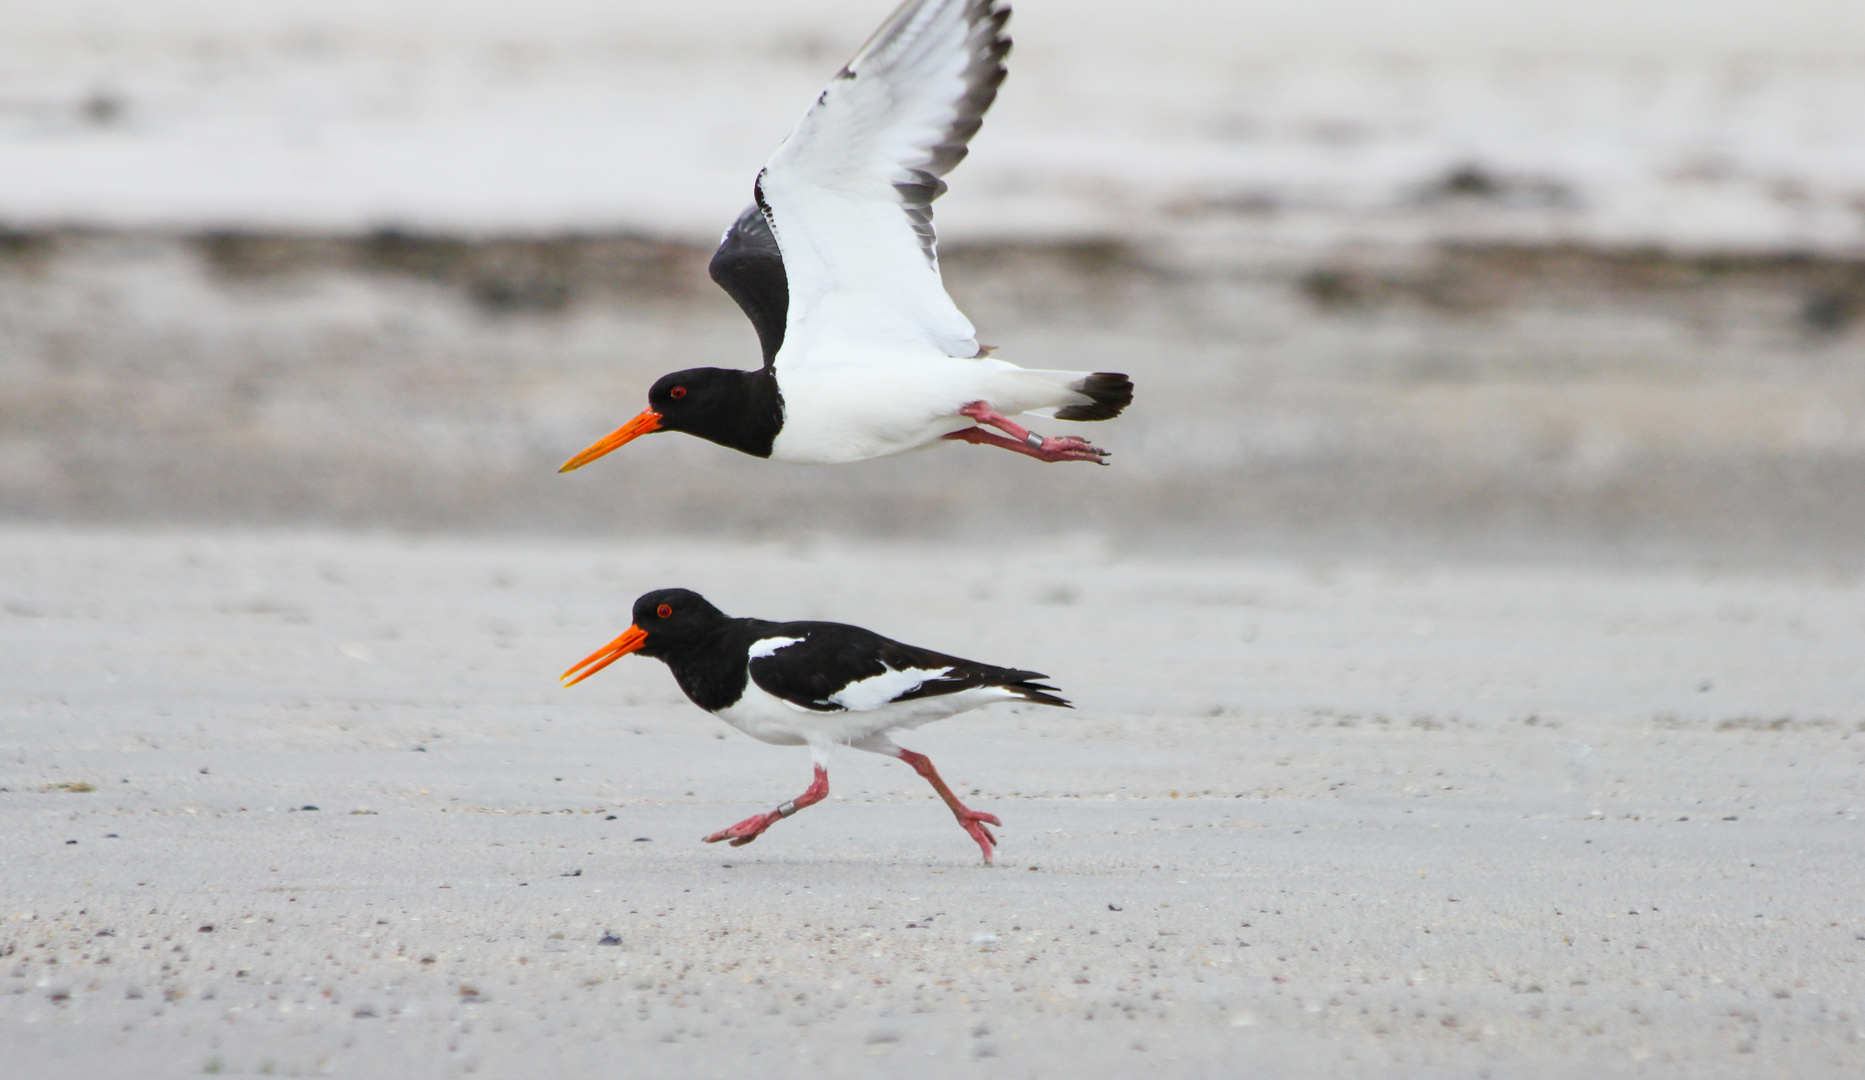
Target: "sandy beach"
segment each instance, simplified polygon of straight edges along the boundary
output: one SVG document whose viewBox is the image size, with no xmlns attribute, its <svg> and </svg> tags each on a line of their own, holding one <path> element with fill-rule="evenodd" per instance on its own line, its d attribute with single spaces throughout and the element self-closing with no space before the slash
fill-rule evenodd
<svg viewBox="0 0 1865 1080">
<path fill-rule="evenodd" d="M 754 333 L 706 267 L 764 160 L 890 1 L 0 0 L 0 720 L 0 1080 L 95 1080 L 224 1074 L 354 1078 L 1363 1078 L 1367 1080 L 1854 1080 L 1865 1064 L 1865 52 L 1858 0 L 1253 1 L 1017 0 L 1011 77 L 938 212 L 941 273 L 983 340 L 1028 368 L 1127 372 L 1138 396 L 1117 422 L 1073 429 L 1114 451 L 1113 468 L 1052 467 L 959 445 L 828 470 L 776 466 L 685 436 L 650 439 L 565 478 L 558 463 L 632 416 L 665 371 L 757 363 Z M 751 741 L 689 704 L 660 663 L 633 657 L 568 690 L 556 675 L 622 631 L 637 594 L 692 587 L 732 614 L 853 622 L 918 646 L 1048 673 L 1076 708 L 992 707 L 906 734 L 971 804 L 1004 820 L 995 868 L 902 763 L 848 751 L 830 763 L 831 796 L 738 850 L 699 839 L 804 791 L 809 755 Z"/>
<path fill-rule="evenodd" d="M 1865 887 L 1859 823 L 1865 598 L 1851 576 L 1251 561 L 1130 554 L 1092 540 L 936 548 L 812 539 L 734 545 L 12 527 L 0 534 L 0 957 L 0 1039 L 12 1076 L 304 1075 L 943 1076 L 1856 1076 L 1861 1062 Z M 739 850 L 701 845 L 698 836 L 795 795 L 808 781 L 806 754 L 746 740 L 687 704 L 661 664 L 633 658 L 566 692 L 553 675 L 617 632 L 636 593 L 669 583 L 697 587 L 733 613 L 846 619 L 910 641 L 1048 671 L 1080 707 L 977 711 L 911 735 L 974 804 L 1004 818 L 1000 865 L 989 870 L 929 791 L 902 765 L 851 752 L 831 763 L 832 798 Z"/>
</svg>

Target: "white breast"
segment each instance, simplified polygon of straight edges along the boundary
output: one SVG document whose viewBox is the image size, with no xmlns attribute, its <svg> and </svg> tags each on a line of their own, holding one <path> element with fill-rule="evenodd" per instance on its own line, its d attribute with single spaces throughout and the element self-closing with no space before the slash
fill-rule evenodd
<svg viewBox="0 0 1865 1080">
<path fill-rule="evenodd" d="M 713 713 L 735 728 L 758 740 L 778 745 L 802 745 L 816 741 L 809 736 L 816 728 L 811 722 L 816 718 L 764 691 L 748 678 L 746 688 L 738 702 Z"/>
</svg>

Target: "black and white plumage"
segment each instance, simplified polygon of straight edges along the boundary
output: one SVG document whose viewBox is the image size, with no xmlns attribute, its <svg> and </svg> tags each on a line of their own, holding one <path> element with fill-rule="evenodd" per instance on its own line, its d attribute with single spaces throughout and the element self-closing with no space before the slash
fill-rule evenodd
<svg viewBox="0 0 1865 1080">
<path fill-rule="evenodd" d="M 778 745 L 806 745 L 812 750 L 817 782 L 799 799 L 705 838 L 707 842 L 749 843 L 776 821 L 827 796 L 827 753 L 839 744 L 900 759 L 927 778 L 991 861 L 996 839 L 983 826 L 1000 824 L 995 817 L 964 808 L 924 756 L 895 745 L 888 735 L 996 702 L 1017 701 L 1064 707 L 1070 704 L 1036 672 L 980 663 L 897 642 L 860 627 L 830 622 L 781 622 L 729 617 L 694 591 L 667 588 L 645 594 L 634 604 L 632 625 L 624 633 L 564 673 L 565 684 L 571 686 L 632 651 L 664 661 L 692 702 L 757 740 Z"/>
<path fill-rule="evenodd" d="M 727 231 L 711 262 L 711 275 L 742 308 L 757 332 L 765 364 L 754 372 L 700 367 L 663 376 L 649 391 L 649 409 L 563 465 L 568 472 L 650 431 L 684 431 L 751 455 L 795 463 L 844 463 L 901 453 L 947 438 L 999 446 L 1047 461 L 1102 460 L 1108 455 L 1080 439 L 1039 437 L 1008 417 L 1039 410 L 1064 420 L 1101 420 L 1115 417 L 1132 399 L 1132 384 L 1124 374 L 1029 370 L 991 357 L 942 285 L 930 204 L 946 189 L 942 177 L 962 160 L 1004 77 L 1009 9 L 999 0 L 907 0 L 833 79 L 757 176 L 753 203 Z"/>
</svg>

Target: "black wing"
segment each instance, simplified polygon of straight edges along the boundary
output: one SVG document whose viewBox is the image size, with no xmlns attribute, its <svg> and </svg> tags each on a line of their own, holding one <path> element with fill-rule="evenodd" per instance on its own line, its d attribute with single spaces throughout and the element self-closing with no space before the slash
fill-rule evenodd
<svg viewBox="0 0 1865 1080">
<path fill-rule="evenodd" d="M 752 323 L 760 341 L 765 366 L 769 368 L 783 343 L 788 314 L 789 289 L 781 251 L 759 207 L 754 204 L 746 209 L 726 232 L 709 265 L 709 274 L 737 303 Z"/>
<path fill-rule="evenodd" d="M 930 675 L 916 683 L 903 679 L 886 698 L 864 706 L 871 709 L 887 703 L 945 695 L 979 687 L 999 687 L 1017 692 L 1027 701 L 1069 708 L 1069 704 L 1054 687 L 1035 682 L 1048 677 L 1037 672 L 978 663 L 897 642 L 862 628 L 836 623 L 808 622 L 768 625 L 759 638 L 782 637 L 803 639 L 749 663 L 750 678 L 763 690 L 800 707 L 818 711 L 840 711 L 850 706 L 832 700 L 851 685 L 893 672 L 925 671 Z"/>
</svg>

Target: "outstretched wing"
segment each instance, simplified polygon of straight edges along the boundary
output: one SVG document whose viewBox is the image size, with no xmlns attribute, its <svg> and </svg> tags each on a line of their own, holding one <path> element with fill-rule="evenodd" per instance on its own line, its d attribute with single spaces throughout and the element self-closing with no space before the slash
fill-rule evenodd
<svg viewBox="0 0 1865 1080">
<path fill-rule="evenodd" d="M 751 651 L 749 674 L 758 687 L 800 709 L 823 712 L 837 711 L 868 712 L 898 702 L 945 695 L 982 687 L 1002 687 L 1034 702 L 1067 706 L 1052 687 L 1034 681 L 1047 678 L 1040 673 L 979 663 L 900 643 L 859 627 L 833 623 L 789 623 L 776 625 Z"/>
<path fill-rule="evenodd" d="M 752 323 L 759 339 L 766 368 L 771 366 L 784 341 L 788 304 L 788 288 L 782 253 L 759 207 L 754 204 L 746 209 L 725 233 L 709 264 L 709 274 L 738 304 Z"/>
<path fill-rule="evenodd" d="M 836 355 L 841 344 L 863 352 L 884 344 L 930 344 L 955 357 L 978 354 L 974 328 L 946 294 L 939 273 L 930 203 L 946 190 L 941 178 L 961 161 L 1004 77 L 1010 41 L 1003 31 L 1010 12 L 999 0 L 906 0 L 834 79 L 771 158 L 757 180 L 756 197 L 781 249 L 788 287 L 785 345 L 810 356 Z"/>
</svg>

